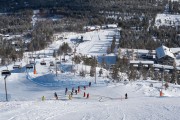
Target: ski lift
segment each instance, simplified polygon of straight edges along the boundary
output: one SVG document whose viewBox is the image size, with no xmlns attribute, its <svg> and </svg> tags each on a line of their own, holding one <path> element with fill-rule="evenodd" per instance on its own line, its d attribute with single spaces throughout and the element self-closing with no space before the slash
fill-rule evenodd
<svg viewBox="0 0 180 120">
<path fill-rule="evenodd" d="M 54 66 L 54 64 L 51 60 L 50 65 L 50 66 Z"/>
<path fill-rule="evenodd" d="M 61 62 L 59 61 L 57 61 L 56 64 L 61 64 Z"/>
<path fill-rule="evenodd" d="M 31 60 L 30 63 L 31 64 L 35 64 L 35 62 Z"/>
<path fill-rule="evenodd" d="M 40 55 L 37 55 L 36 58 L 39 59 L 40 59 Z"/>
<path fill-rule="evenodd" d="M 138 67 L 138 64 L 133 64 L 133 67 Z"/>
<path fill-rule="evenodd" d="M 163 71 L 168 73 L 170 70 L 166 69 Z"/>
<path fill-rule="evenodd" d="M 154 69 L 155 71 L 159 71 L 159 69 L 157 68 Z"/>
<path fill-rule="evenodd" d="M 27 64 L 26 67 L 26 69 L 33 69 L 33 65 L 31 64 Z"/>
<path fill-rule="evenodd" d="M 45 61 L 41 61 L 40 64 L 42 65 L 46 65 L 46 62 Z"/>
<path fill-rule="evenodd" d="M 1 75 L 3 76 L 7 76 L 11 75 L 11 72 L 8 70 L 2 70 Z"/>
<path fill-rule="evenodd" d="M 62 62 L 65 62 L 65 58 L 62 58 Z"/>
<path fill-rule="evenodd" d="M 19 68 L 18 69 L 22 67 L 19 65 L 15 65 L 14 64 L 13 69 Z"/>
</svg>

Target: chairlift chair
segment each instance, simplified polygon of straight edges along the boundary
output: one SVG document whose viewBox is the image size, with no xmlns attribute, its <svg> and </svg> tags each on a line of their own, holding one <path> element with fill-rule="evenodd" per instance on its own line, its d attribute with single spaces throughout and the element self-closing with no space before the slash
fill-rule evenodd
<svg viewBox="0 0 180 120">
<path fill-rule="evenodd" d="M 57 61 L 56 64 L 61 64 L 61 62 L 59 61 Z"/>
<path fill-rule="evenodd" d="M 1 75 L 3 76 L 7 76 L 11 75 L 11 72 L 8 70 L 2 70 Z"/>
<path fill-rule="evenodd" d="M 33 65 L 31 64 L 27 64 L 26 67 L 26 69 L 33 69 Z"/>
<path fill-rule="evenodd" d="M 66 59 L 62 58 L 62 62 L 65 62 L 65 60 Z"/>
<path fill-rule="evenodd" d="M 37 59 L 41 59 L 40 58 L 39 54 L 38 56 L 36 56 Z"/>
<path fill-rule="evenodd" d="M 54 64 L 51 60 L 50 65 L 50 66 L 54 66 Z"/>
<path fill-rule="evenodd" d="M 34 61 L 30 61 L 30 64 L 35 64 L 35 62 Z"/>
<path fill-rule="evenodd" d="M 41 61 L 40 64 L 42 65 L 46 65 L 46 62 L 45 61 Z"/>
<path fill-rule="evenodd" d="M 158 71 L 161 69 L 156 68 L 153 70 Z"/>
<path fill-rule="evenodd" d="M 19 70 L 20 66 L 21 65 L 14 65 L 13 68 L 14 69 L 18 68 Z"/>
</svg>

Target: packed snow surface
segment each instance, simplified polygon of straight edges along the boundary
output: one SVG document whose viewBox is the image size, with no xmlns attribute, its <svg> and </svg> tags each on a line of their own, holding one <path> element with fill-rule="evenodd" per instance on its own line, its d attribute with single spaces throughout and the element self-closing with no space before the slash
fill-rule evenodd
<svg viewBox="0 0 180 120">
<path fill-rule="evenodd" d="M 3 76 L 1 76 L 0 87 L 0 112 L 1 120 L 29 120 L 27 119 L 36 120 L 60 120 L 58 119 L 67 120 L 106 120 L 120 120 L 118 119 L 127 120 L 160 120 L 165 119 L 174 120 L 178 120 L 178 113 L 180 109 L 179 101 L 180 99 L 180 86 L 178 85 L 170 84 L 170 87 L 166 90 L 163 89 L 164 97 L 159 97 L 159 91 L 162 85 L 161 81 L 147 80 L 141 80 L 129 82 L 128 81 L 124 81 L 117 83 L 108 82 L 108 80 L 105 76 L 97 77 L 96 85 L 94 81 L 96 78 L 87 76 L 85 78 L 78 76 L 74 76 L 74 73 L 60 73 L 56 76 L 54 72 L 50 73 L 47 66 L 43 66 L 37 65 L 38 74 L 34 75 L 32 70 L 27 71 L 21 70 L 14 70 L 11 76 L 7 77 L 8 98 L 9 102 L 5 102 L 4 85 Z M 72 88 L 76 89 L 79 85 L 81 89 L 77 95 L 74 93 L 71 101 L 68 98 Z M 54 92 L 58 93 L 59 100 L 55 100 L 54 96 Z M 83 97 L 84 92 L 89 94 L 89 98 Z M 126 92 L 128 95 L 128 99 L 123 99 Z M 65 96 L 65 90 L 66 86 L 68 88 L 68 92 Z M 45 96 L 45 101 L 40 100 L 42 96 Z M 90 88 L 88 84 L 91 80 L 92 84 Z M 84 90 L 83 86 L 86 86 L 86 90 Z M 150 84 L 153 84 L 153 87 L 150 87 Z"/>
</svg>

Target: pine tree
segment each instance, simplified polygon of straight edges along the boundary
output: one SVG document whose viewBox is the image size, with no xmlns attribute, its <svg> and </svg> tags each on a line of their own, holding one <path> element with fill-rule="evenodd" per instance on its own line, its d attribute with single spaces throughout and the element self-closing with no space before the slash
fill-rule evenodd
<svg viewBox="0 0 180 120">
<path fill-rule="evenodd" d="M 109 46 L 106 51 L 108 55 L 109 54 L 111 53 L 111 48 Z"/>
<path fill-rule="evenodd" d="M 118 78 L 118 74 L 119 70 L 117 65 L 116 64 L 113 66 L 112 73 L 112 78 L 113 80 L 117 80 Z"/>
<path fill-rule="evenodd" d="M 56 57 L 56 51 L 54 49 L 53 53 L 53 57 Z"/>
<path fill-rule="evenodd" d="M 64 60 L 65 58 L 65 54 L 70 53 L 72 50 L 70 46 L 68 45 L 69 44 L 64 42 L 63 45 L 60 46 L 58 50 L 58 54 L 60 55 L 64 54 Z"/>
<path fill-rule="evenodd" d="M 106 67 L 105 56 L 104 54 L 102 57 L 102 60 L 101 67 L 104 68 Z"/>
<path fill-rule="evenodd" d="M 148 73 L 148 77 L 151 77 L 149 78 L 154 79 L 155 77 L 154 78 L 154 73 L 153 66 L 151 65 L 149 65 Z"/>
<path fill-rule="evenodd" d="M 147 78 L 147 70 L 144 68 L 142 68 L 142 72 L 141 70 L 142 74 L 143 81 L 144 80 L 148 79 Z"/>
<path fill-rule="evenodd" d="M 128 70 L 129 74 L 128 72 L 129 80 L 135 80 L 136 76 L 136 72 L 135 68 L 131 65 L 129 71 Z"/>
<path fill-rule="evenodd" d="M 95 67 L 91 66 L 90 71 L 90 76 L 93 77 L 94 77 L 95 73 Z"/>
<path fill-rule="evenodd" d="M 99 76 L 100 78 L 103 73 L 102 69 L 100 69 L 99 72 Z"/>
<path fill-rule="evenodd" d="M 114 50 L 116 46 L 115 41 L 116 43 L 116 38 L 114 36 L 112 41 L 111 48 L 111 53 L 114 53 Z"/>
<path fill-rule="evenodd" d="M 73 61 L 76 63 L 74 64 L 78 64 L 82 61 L 81 60 L 80 56 L 75 55 L 73 58 Z"/>
</svg>

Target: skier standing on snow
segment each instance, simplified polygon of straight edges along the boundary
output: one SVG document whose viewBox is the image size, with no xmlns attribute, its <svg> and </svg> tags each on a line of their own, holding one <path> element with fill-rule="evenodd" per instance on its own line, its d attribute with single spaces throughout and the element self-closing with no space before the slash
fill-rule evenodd
<svg viewBox="0 0 180 120">
<path fill-rule="evenodd" d="M 80 91 L 80 86 L 78 86 L 78 94 Z"/>
<path fill-rule="evenodd" d="M 87 95 L 87 100 L 89 97 L 89 92 Z"/>
<path fill-rule="evenodd" d="M 68 89 L 66 87 L 65 92 L 65 96 L 67 93 Z"/>
<path fill-rule="evenodd" d="M 69 100 L 73 99 L 72 98 L 71 94 L 69 94 Z"/>
<path fill-rule="evenodd" d="M 54 94 L 55 99 L 58 100 L 58 97 L 56 91 Z"/>
<path fill-rule="evenodd" d="M 75 90 L 75 94 L 77 95 L 77 90 Z"/>
<path fill-rule="evenodd" d="M 125 95 L 125 99 L 129 98 L 128 97 L 127 92 Z"/>
<path fill-rule="evenodd" d="M 42 101 L 46 100 L 45 99 L 44 95 L 43 97 L 42 95 Z"/>
<path fill-rule="evenodd" d="M 74 86 L 72 89 L 72 92 L 74 92 Z"/>
<path fill-rule="evenodd" d="M 91 87 L 91 82 L 89 82 L 89 87 Z"/>
<path fill-rule="evenodd" d="M 83 97 L 86 97 L 86 94 L 85 91 Z"/>
<path fill-rule="evenodd" d="M 73 92 L 71 92 L 71 98 L 73 96 Z"/>
</svg>

